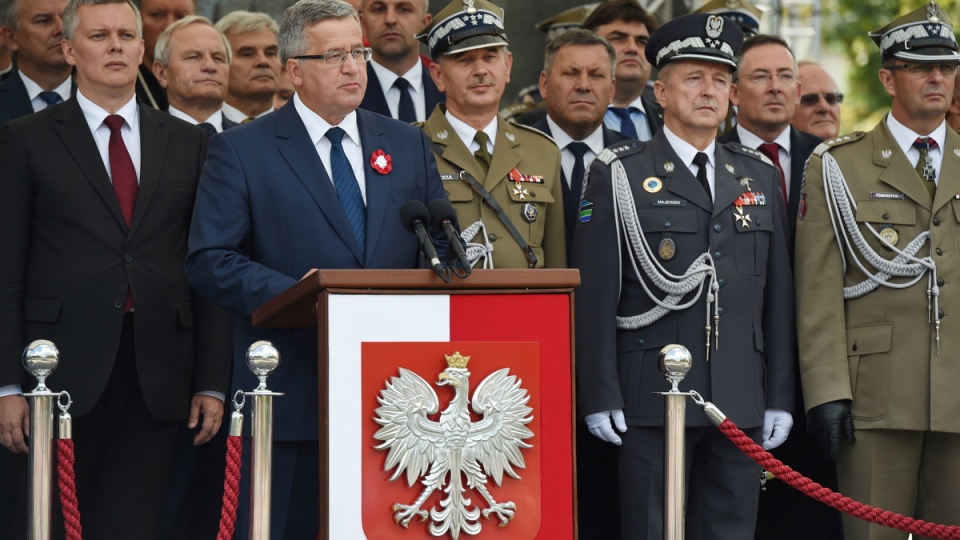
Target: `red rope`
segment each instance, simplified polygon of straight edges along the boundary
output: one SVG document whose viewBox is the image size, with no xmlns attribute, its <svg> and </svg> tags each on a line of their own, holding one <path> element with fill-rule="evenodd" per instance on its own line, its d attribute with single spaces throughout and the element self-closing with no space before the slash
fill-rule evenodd
<svg viewBox="0 0 960 540">
<path fill-rule="evenodd" d="M 74 454 L 74 444 L 72 439 L 58 439 L 58 484 L 67 540 L 82 540 L 82 529 L 76 491 L 74 468 L 75 459 Z"/>
<path fill-rule="evenodd" d="M 838 510 L 863 520 L 922 536 L 946 540 L 960 540 L 960 526 L 930 523 L 863 504 L 812 481 L 775 458 L 743 433 L 735 424 L 726 418 L 718 427 L 723 434 L 748 456 L 782 481 L 812 498 Z"/>
<path fill-rule="evenodd" d="M 228 436 L 222 510 L 217 540 L 232 540 L 234 535 L 236 515 L 238 505 L 240 470 L 242 451 L 241 436 Z"/>
</svg>

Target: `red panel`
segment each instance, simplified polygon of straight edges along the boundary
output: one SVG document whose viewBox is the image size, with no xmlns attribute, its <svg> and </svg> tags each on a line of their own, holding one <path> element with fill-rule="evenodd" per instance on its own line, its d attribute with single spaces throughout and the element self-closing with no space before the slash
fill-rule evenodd
<svg viewBox="0 0 960 540">
<path fill-rule="evenodd" d="M 451 355 L 456 351 L 471 357 L 468 368 L 471 374 L 469 396 L 490 373 L 505 367 L 521 380 L 521 387 L 529 392 L 533 419 L 527 426 L 535 435 L 526 441 L 533 448 L 521 449 L 526 468 L 515 468 L 520 480 L 504 475 L 502 485 L 497 486 L 493 479 L 488 479 L 487 488 L 497 502 L 513 501 L 517 506 L 517 515 L 507 526 L 499 527 L 499 518 L 480 519 L 482 529 L 476 539 L 525 540 L 534 538 L 541 527 L 544 480 L 542 460 L 549 448 L 544 438 L 541 414 L 543 394 L 540 348 L 537 342 L 517 342 L 515 337 L 510 342 L 390 343 L 362 343 L 363 441 L 362 471 L 363 493 L 363 530 L 369 540 L 428 538 L 427 523 L 415 518 L 406 530 L 394 523 L 392 506 L 396 503 L 411 504 L 423 493 L 424 485 L 418 480 L 410 487 L 404 474 L 393 481 L 388 481 L 394 470 L 383 471 L 387 451 L 373 448 L 380 443 L 373 436 L 379 427 L 374 421 L 378 397 L 390 378 L 399 376 L 398 366 L 415 372 L 434 389 L 439 400 L 439 412 L 431 417 L 435 422 L 454 397 L 454 389 L 448 386 L 436 386 L 437 377 L 447 366 L 444 355 Z M 472 500 L 470 507 L 488 508 L 487 503 L 476 490 L 467 489 L 463 496 Z M 420 508 L 428 511 L 437 506 L 445 494 L 434 492 Z M 476 414 L 472 414 L 472 422 L 480 419 Z"/>
<path fill-rule="evenodd" d="M 570 317 L 569 297 L 565 294 L 518 294 L 514 295 L 457 295 L 451 297 L 451 341 L 535 341 L 541 344 L 541 365 L 540 383 L 542 390 L 540 416 L 542 430 L 538 441 L 544 449 L 542 460 L 543 472 L 543 497 L 541 502 L 545 515 L 537 538 L 545 540 L 569 539 L 574 537 L 573 499 L 572 418 L 572 393 Z"/>
</svg>

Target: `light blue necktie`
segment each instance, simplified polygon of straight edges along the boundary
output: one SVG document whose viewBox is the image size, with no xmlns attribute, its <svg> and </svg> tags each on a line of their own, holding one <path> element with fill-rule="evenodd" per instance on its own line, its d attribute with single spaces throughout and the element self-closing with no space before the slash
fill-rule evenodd
<svg viewBox="0 0 960 540">
<path fill-rule="evenodd" d="M 341 205 L 359 244 L 361 253 L 365 252 L 365 207 L 356 177 L 342 147 L 342 140 L 345 134 L 344 130 L 338 127 L 333 127 L 327 131 L 326 138 L 332 142 L 330 154 L 331 172 Z"/>
<path fill-rule="evenodd" d="M 624 135 L 630 138 L 637 139 L 639 138 L 636 127 L 631 117 L 630 113 L 632 108 L 628 107 L 625 108 L 615 107 L 608 108 L 620 119 L 621 123 L 620 132 Z"/>
</svg>

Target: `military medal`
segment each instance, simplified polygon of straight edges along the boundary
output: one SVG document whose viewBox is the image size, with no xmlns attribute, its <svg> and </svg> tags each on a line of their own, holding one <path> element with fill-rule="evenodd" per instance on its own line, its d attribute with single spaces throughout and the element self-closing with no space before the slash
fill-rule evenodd
<svg viewBox="0 0 960 540">
<path fill-rule="evenodd" d="M 524 200 L 529 193 L 526 189 L 522 187 L 520 183 L 518 182 L 513 190 L 513 194 L 517 196 L 520 200 Z"/>
<path fill-rule="evenodd" d="M 748 206 L 762 206 L 766 205 L 765 193 L 749 191 L 741 194 L 733 204 L 737 207 Z"/>
<path fill-rule="evenodd" d="M 882 239 L 886 242 L 892 246 L 896 246 L 899 240 L 899 235 L 897 230 L 892 227 L 888 225 L 889 226 L 883 226 L 879 234 Z"/>
<path fill-rule="evenodd" d="M 674 241 L 670 238 L 664 238 L 659 244 L 658 252 L 662 260 L 671 260 L 675 256 L 676 250 L 676 246 Z"/>
<path fill-rule="evenodd" d="M 517 168 L 513 168 L 508 174 L 508 178 L 517 184 L 524 183 L 530 183 L 543 184 L 544 182 L 543 176 L 533 175 L 528 175 L 520 173 Z"/>
<path fill-rule="evenodd" d="M 651 193 L 656 193 L 660 191 L 662 187 L 662 182 L 659 178 L 655 177 L 649 177 L 643 181 L 643 187 L 646 192 Z"/>
<path fill-rule="evenodd" d="M 538 214 L 538 209 L 534 204 L 530 203 L 525 203 L 522 210 L 522 215 L 523 219 L 529 223 L 532 223 L 536 221 Z"/>
<path fill-rule="evenodd" d="M 749 225 L 752 220 L 749 214 L 744 214 L 743 209 L 741 205 L 736 205 L 734 214 L 735 222 L 739 222 L 742 228 L 749 228 Z"/>
</svg>

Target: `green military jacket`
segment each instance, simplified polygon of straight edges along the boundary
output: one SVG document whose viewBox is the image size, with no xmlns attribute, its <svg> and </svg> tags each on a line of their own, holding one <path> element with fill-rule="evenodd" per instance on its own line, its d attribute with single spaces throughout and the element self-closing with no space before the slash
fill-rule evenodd
<svg viewBox="0 0 960 540">
<path fill-rule="evenodd" d="M 465 171 L 474 177 L 497 201 L 525 241 L 532 247 L 537 258 L 537 267 L 563 268 L 567 266 L 559 149 L 548 136 L 532 128 L 508 122 L 500 116 L 490 170 L 485 174 L 473 155 L 463 143 L 445 117 L 445 106 L 441 103 L 422 126 L 431 141 L 444 188 L 455 208 L 461 228 L 466 228 L 481 219 L 493 249 L 494 268 L 528 268 L 529 264 L 524 252 L 493 209 L 460 178 L 460 172 Z M 527 180 L 518 184 L 508 176 L 514 170 Z"/>
<path fill-rule="evenodd" d="M 798 336 L 802 385 L 807 409 L 829 401 L 851 399 L 856 429 L 894 429 L 960 432 L 960 392 L 956 386 L 960 380 L 960 135 L 948 128 L 935 199 L 931 199 L 913 165 L 899 147 L 884 120 L 870 132 L 850 134 L 826 141 L 814 152 L 806 168 L 796 238 L 795 262 Z M 856 207 L 855 222 L 871 247 L 888 261 L 897 255 L 885 242 L 901 249 L 925 230 L 931 234 L 916 256 L 932 255 L 936 264 L 941 324 L 938 354 L 932 318 L 928 319 L 928 274 L 908 288 L 881 287 L 858 298 L 844 300 L 842 288 L 863 282 L 867 277 L 844 246 L 838 246 L 826 201 L 822 165 L 825 150 L 837 160 Z M 881 240 L 865 228 L 868 223 L 889 240 Z M 906 278 L 893 278 L 895 283 L 905 283 Z"/>
</svg>

